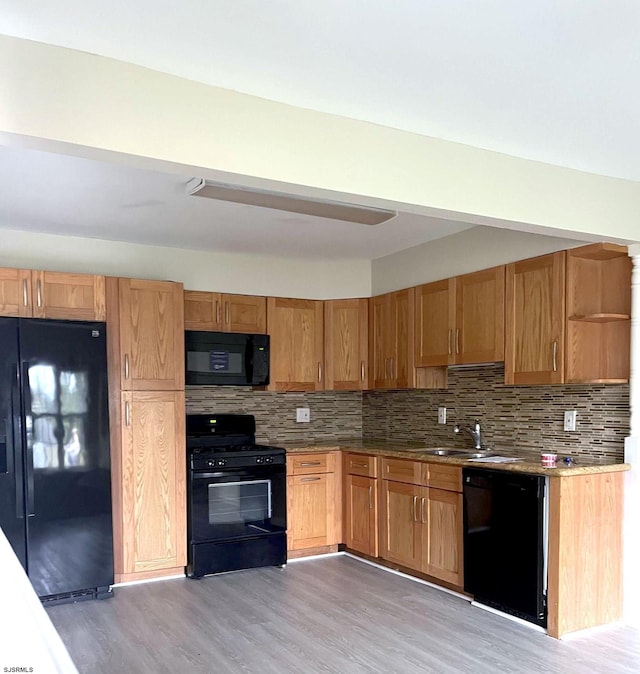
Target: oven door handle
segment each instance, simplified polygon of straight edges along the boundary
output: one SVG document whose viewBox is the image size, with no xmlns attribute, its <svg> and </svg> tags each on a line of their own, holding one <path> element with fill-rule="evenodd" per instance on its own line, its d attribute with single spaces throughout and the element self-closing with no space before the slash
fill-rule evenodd
<svg viewBox="0 0 640 674">
<path fill-rule="evenodd" d="M 193 480 L 209 479 L 214 478 L 225 477 L 229 477 L 230 473 L 222 471 L 216 471 L 218 472 L 196 473 L 192 473 L 191 478 Z"/>
</svg>

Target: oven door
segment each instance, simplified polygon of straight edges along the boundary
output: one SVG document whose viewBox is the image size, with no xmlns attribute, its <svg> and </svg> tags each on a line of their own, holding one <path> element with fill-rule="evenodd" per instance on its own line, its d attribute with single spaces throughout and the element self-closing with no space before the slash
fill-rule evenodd
<svg viewBox="0 0 640 674">
<path fill-rule="evenodd" d="M 190 482 L 189 515 L 189 536 L 191 543 L 211 542 L 247 538 L 259 535 L 281 534 L 286 531 L 286 469 L 284 465 L 272 465 L 228 469 L 206 472 L 192 472 Z"/>
</svg>

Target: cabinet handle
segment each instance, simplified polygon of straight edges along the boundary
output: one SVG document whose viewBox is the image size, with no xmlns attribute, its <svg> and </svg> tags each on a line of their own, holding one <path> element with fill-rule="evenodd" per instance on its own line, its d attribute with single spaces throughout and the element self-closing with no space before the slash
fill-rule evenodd
<svg viewBox="0 0 640 674">
<path fill-rule="evenodd" d="M 318 362 L 318 382 L 321 383 L 322 381 L 322 363 L 320 362 Z"/>
<path fill-rule="evenodd" d="M 229 301 L 225 302 L 225 320 L 226 324 L 229 324 L 230 322 L 230 312 Z"/>
<path fill-rule="evenodd" d="M 384 379 L 388 379 L 388 366 L 389 358 L 385 358 L 385 366 Z"/>
<path fill-rule="evenodd" d="M 553 340 L 552 360 L 553 372 L 557 372 L 557 352 L 558 344 L 557 340 Z"/>
<path fill-rule="evenodd" d="M 371 484 L 369 487 L 369 509 L 372 510 L 373 508 L 373 488 Z"/>
<path fill-rule="evenodd" d="M 389 360 L 390 360 L 390 379 L 394 380 L 394 360 L 392 356 Z"/>
<path fill-rule="evenodd" d="M 319 477 L 309 477 L 307 478 L 301 478 L 300 482 L 306 482 L 319 481 L 322 479 Z"/>
<path fill-rule="evenodd" d="M 460 353 L 459 346 L 459 335 L 460 331 L 459 328 L 456 328 L 455 341 L 455 348 L 456 354 L 459 354 Z"/>
<path fill-rule="evenodd" d="M 449 329 L 448 332 L 448 354 L 451 355 L 452 353 L 452 343 L 451 345 L 452 339 L 452 329 Z"/>
<path fill-rule="evenodd" d="M 23 304 L 26 308 L 28 305 L 28 287 L 27 280 L 23 278 Z"/>
<path fill-rule="evenodd" d="M 41 280 L 38 279 L 36 283 L 36 287 L 37 305 L 39 308 L 42 307 L 42 289 Z"/>
<path fill-rule="evenodd" d="M 320 466 L 321 464 L 321 462 L 317 461 L 315 462 L 301 462 L 299 465 L 302 467 L 316 466 Z"/>
<path fill-rule="evenodd" d="M 129 427 L 130 425 L 130 405 L 128 401 L 126 401 L 125 404 L 125 426 Z"/>
<path fill-rule="evenodd" d="M 425 512 L 425 503 L 426 499 L 424 497 L 422 498 L 421 499 L 421 514 L 420 521 L 423 525 L 424 524 L 426 523 Z"/>
<path fill-rule="evenodd" d="M 365 363 L 363 359 L 361 362 L 361 381 L 364 382 L 365 380 Z"/>
<path fill-rule="evenodd" d="M 220 303 L 217 299 L 216 302 L 216 322 L 217 324 L 221 324 L 221 308 Z"/>
<path fill-rule="evenodd" d="M 360 463 L 352 462 L 351 465 L 352 467 L 356 467 L 367 468 L 369 464 L 365 463 Z"/>
<path fill-rule="evenodd" d="M 125 353 L 124 358 L 124 375 L 125 379 L 129 379 L 130 370 L 129 361 L 129 357 L 127 353 Z"/>
<path fill-rule="evenodd" d="M 417 511 L 417 502 L 418 498 L 417 496 L 413 496 L 413 520 L 414 522 L 418 522 Z"/>
</svg>

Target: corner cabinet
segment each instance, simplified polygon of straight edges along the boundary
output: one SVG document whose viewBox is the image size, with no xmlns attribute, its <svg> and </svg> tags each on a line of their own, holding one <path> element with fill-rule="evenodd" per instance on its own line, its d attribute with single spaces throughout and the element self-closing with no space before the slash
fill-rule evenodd
<svg viewBox="0 0 640 674">
<path fill-rule="evenodd" d="M 183 573 L 186 562 L 186 484 L 184 366 L 183 289 L 180 283 L 108 278 L 106 282 L 113 510 L 114 528 L 114 566 L 116 583 Z"/>
<path fill-rule="evenodd" d="M 336 551 L 342 537 L 342 504 L 340 451 L 303 454 L 291 454 L 287 456 L 287 545 L 289 558 Z"/>
<path fill-rule="evenodd" d="M 266 297 L 184 290 L 184 311 L 185 329 L 192 330 L 234 332 L 256 334 L 266 334 Z"/>
<path fill-rule="evenodd" d="M 105 276 L 5 268 L 1 268 L 0 273 L 0 315 L 5 316 L 87 321 L 104 321 L 106 312 L 105 305 Z"/>
<path fill-rule="evenodd" d="M 369 302 L 369 342 L 370 376 L 374 388 L 413 388 L 415 384 L 414 359 L 414 288 L 403 290 L 371 298 Z"/>
<path fill-rule="evenodd" d="M 267 390 L 276 391 L 316 391 L 325 389 L 324 363 L 323 301 L 280 298 L 269 297 L 267 301 L 267 331 L 271 338 L 270 361 L 270 383 Z"/>
<path fill-rule="evenodd" d="M 551 384 L 564 382 L 565 332 L 565 278 L 566 252 L 555 253 L 506 265 L 506 316 L 505 339 L 505 384 Z"/>
</svg>

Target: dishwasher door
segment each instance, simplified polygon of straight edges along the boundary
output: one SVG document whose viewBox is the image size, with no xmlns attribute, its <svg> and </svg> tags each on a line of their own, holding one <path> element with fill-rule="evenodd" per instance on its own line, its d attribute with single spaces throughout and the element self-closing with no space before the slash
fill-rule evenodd
<svg viewBox="0 0 640 674">
<path fill-rule="evenodd" d="M 475 601 L 516 616 L 541 626 L 546 626 L 545 575 L 545 554 L 544 477 L 480 469 L 463 469 L 464 523 L 464 590 L 474 596 Z"/>
</svg>

